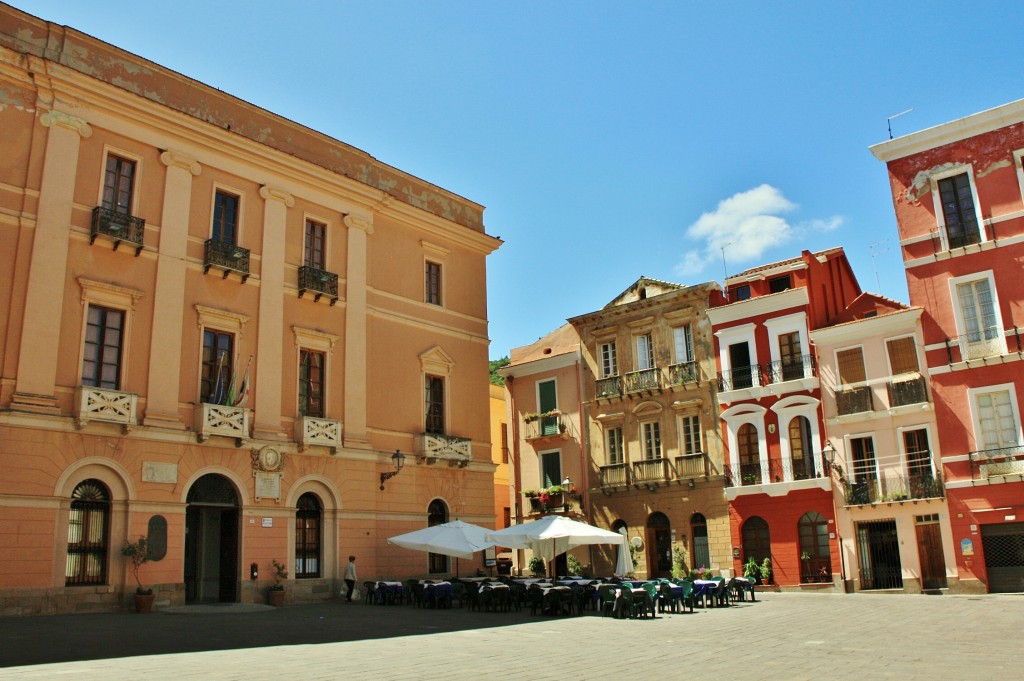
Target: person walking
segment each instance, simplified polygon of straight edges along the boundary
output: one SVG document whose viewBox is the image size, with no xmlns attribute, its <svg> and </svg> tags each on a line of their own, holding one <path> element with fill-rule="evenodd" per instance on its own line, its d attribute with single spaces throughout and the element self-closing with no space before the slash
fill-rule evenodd
<svg viewBox="0 0 1024 681">
<path fill-rule="evenodd" d="M 344 572 L 344 580 L 347 586 L 346 603 L 351 603 L 353 592 L 357 579 L 355 562 L 356 558 L 354 555 L 349 555 L 349 561 Z"/>
</svg>

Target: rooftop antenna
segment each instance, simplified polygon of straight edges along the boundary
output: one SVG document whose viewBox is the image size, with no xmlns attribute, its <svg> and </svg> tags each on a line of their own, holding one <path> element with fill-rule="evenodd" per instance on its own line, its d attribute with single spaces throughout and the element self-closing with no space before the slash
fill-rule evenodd
<svg viewBox="0 0 1024 681">
<path fill-rule="evenodd" d="M 720 247 L 722 255 L 723 266 L 724 278 L 727 279 L 728 277 L 725 254 L 724 253 L 726 248 L 732 244 L 732 242 L 729 242 L 724 245 Z"/>
<path fill-rule="evenodd" d="M 876 279 L 877 293 L 882 294 L 876 261 L 877 256 L 878 256 L 889 251 L 888 247 L 882 248 L 881 246 L 887 243 L 889 239 L 884 239 L 869 245 L 869 249 L 872 260 L 872 264 Z"/>
<path fill-rule="evenodd" d="M 889 139 L 892 140 L 893 138 L 891 127 L 891 121 L 894 119 L 904 115 L 913 111 L 912 108 L 901 112 L 888 117 L 887 120 L 888 131 L 889 135 Z"/>
</svg>

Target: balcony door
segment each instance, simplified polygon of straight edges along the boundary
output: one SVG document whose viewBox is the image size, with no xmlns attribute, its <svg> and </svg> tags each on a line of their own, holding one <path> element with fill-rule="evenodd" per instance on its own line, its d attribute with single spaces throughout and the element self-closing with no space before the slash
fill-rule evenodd
<svg viewBox="0 0 1024 681">
<path fill-rule="evenodd" d="M 537 386 L 538 396 L 538 404 L 539 412 L 543 414 L 557 409 L 557 386 L 556 381 L 552 379 L 538 382 Z M 558 434 L 558 424 L 559 420 L 557 416 L 546 416 L 541 418 L 540 429 L 540 435 L 554 435 Z"/>
<path fill-rule="evenodd" d="M 751 367 L 751 358 L 749 344 L 745 342 L 730 345 L 728 349 L 729 354 L 731 381 L 731 389 L 740 389 L 752 387 L 753 381 Z"/>
</svg>

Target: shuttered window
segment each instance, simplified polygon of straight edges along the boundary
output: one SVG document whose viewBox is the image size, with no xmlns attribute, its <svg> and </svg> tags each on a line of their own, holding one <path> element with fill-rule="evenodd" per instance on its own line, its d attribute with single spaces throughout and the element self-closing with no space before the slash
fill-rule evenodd
<svg viewBox="0 0 1024 681">
<path fill-rule="evenodd" d="M 837 361 L 839 377 L 839 384 L 845 386 L 865 382 L 866 376 L 862 349 L 858 347 L 840 351 L 837 354 Z"/>
<path fill-rule="evenodd" d="M 914 337 L 909 336 L 901 338 L 891 339 L 886 341 L 888 355 L 893 376 L 908 373 L 917 373 L 919 369 L 916 345 Z"/>
</svg>

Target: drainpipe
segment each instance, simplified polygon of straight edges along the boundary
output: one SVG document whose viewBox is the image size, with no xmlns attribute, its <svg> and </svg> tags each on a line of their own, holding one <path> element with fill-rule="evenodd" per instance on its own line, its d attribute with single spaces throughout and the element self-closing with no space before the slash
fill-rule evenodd
<svg viewBox="0 0 1024 681">
<path fill-rule="evenodd" d="M 581 368 L 579 359 L 577 359 L 575 367 L 577 382 L 577 392 L 580 438 L 580 468 L 582 480 L 581 505 L 581 512 L 588 523 L 593 524 L 593 520 L 591 516 L 589 501 L 589 476 L 587 436 L 589 429 L 583 410 L 583 389 Z"/>
<path fill-rule="evenodd" d="M 514 378 L 511 374 L 505 377 L 505 381 L 509 396 L 509 401 L 512 448 L 514 524 L 521 524 L 523 520 L 521 501 L 521 479 L 519 425 L 518 414 L 515 405 L 514 388 Z M 523 549 L 518 549 L 516 564 L 522 575 L 522 563 L 524 556 Z"/>
</svg>

